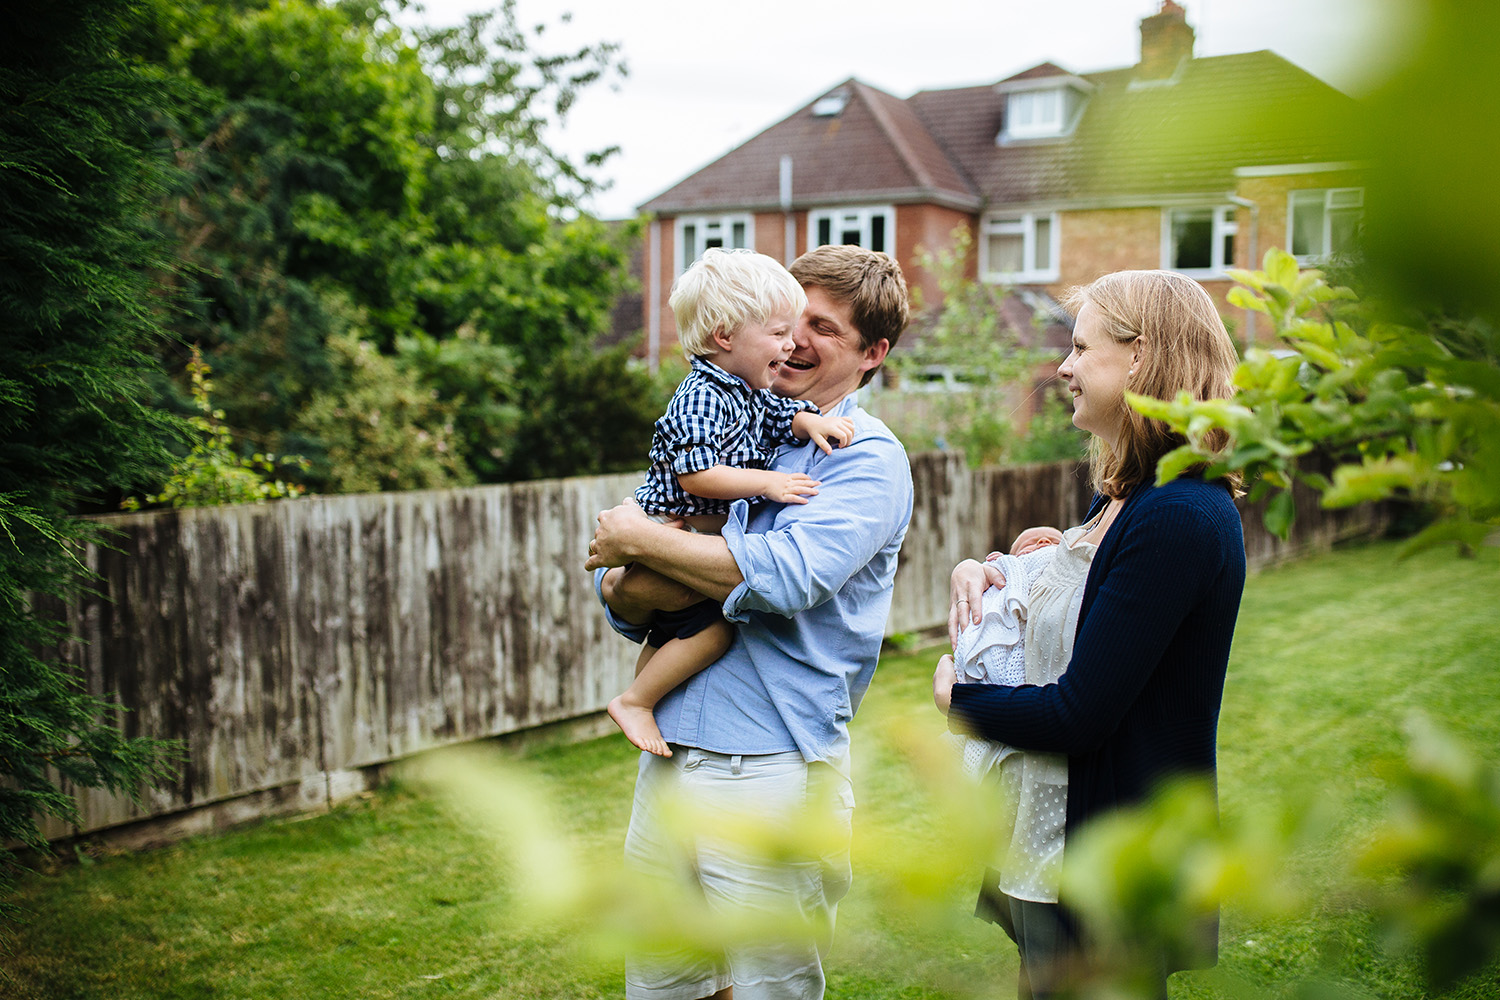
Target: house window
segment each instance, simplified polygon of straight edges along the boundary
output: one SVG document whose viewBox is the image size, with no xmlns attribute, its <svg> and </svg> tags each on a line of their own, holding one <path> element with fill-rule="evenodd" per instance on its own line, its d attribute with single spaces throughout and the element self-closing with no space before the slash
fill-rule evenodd
<svg viewBox="0 0 1500 1000">
<path fill-rule="evenodd" d="M 678 273 L 682 272 L 702 255 L 705 250 L 716 247 L 734 249 L 751 247 L 753 240 L 753 225 L 750 215 L 728 215 L 716 217 L 702 216 L 683 217 L 676 220 L 677 244 L 679 248 Z"/>
<path fill-rule="evenodd" d="M 894 209 L 888 206 L 843 209 L 815 210 L 809 213 L 808 250 L 825 245 L 855 245 L 874 251 L 893 253 L 894 239 Z"/>
<path fill-rule="evenodd" d="M 1181 272 L 1203 276 L 1222 274 L 1225 269 L 1234 266 L 1234 242 L 1237 231 L 1236 209 L 1232 206 L 1170 209 L 1165 214 L 1163 267 Z"/>
<path fill-rule="evenodd" d="M 1003 216 L 986 219 L 983 225 L 981 244 L 981 270 L 987 280 L 994 282 L 1049 282 L 1058 280 L 1059 259 L 1058 219 L 1056 213 L 1024 213 L 1013 216 Z"/>
<path fill-rule="evenodd" d="M 1061 88 L 1015 92 L 1009 95 L 1007 102 L 1005 133 L 1008 138 L 1025 138 L 1060 135 L 1064 130 L 1066 102 Z"/>
<path fill-rule="evenodd" d="M 1363 188 L 1335 188 L 1292 191 L 1290 195 L 1288 226 L 1289 251 L 1302 263 L 1313 263 L 1353 249 L 1360 235 L 1363 213 Z"/>
</svg>

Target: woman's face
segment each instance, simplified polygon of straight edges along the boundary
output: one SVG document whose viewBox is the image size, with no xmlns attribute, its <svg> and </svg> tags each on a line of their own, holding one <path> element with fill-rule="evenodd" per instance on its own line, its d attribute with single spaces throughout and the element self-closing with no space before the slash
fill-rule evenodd
<svg viewBox="0 0 1500 1000">
<path fill-rule="evenodd" d="M 1110 336 L 1104 328 L 1102 319 L 1092 304 L 1086 302 L 1077 314 L 1072 340 L 1072 351 L 1058 368 L 1058 376 L 1067 382 L 1074 403 L 1073 424 L 1099 437 L 1114 447 L 1123 419 L 1123 395 L 1127 379 L 1137 360 L 1140 339 L 1122 344 Z"/>
</svg>

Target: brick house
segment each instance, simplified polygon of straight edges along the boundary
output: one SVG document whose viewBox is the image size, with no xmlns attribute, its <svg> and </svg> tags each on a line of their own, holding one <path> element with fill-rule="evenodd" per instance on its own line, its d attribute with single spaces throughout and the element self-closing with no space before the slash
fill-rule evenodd
<svg viewBox="0 0 1500 1000">
<path fill-rule="evenodd" d="M 667 300 L 674 277 L 710 246 L 750 247 L 786 261 L 824 242 L 856 243 L 893 254 L 929 303 L 937 296 L 932 277 L 916 263 L 919 250 L 946 247 L 956 226 L 967 226 L 976 249 L 975 276 L 1017 289 L 1026 301 L 1048 303 L 1065 289 L 1120 268 L 1174 268 L 1199 279 L 1220 304 L 1233 330 L 1246 342 L 1256 339 L 1254 317 L 1226 305 L 1227 267 L 1257 267 L 1266 247 L 1283 246 L 1305 261 L 1317 261 L 1347 246 L 1357 233 L 1363 206 L 1363 173 L 1352 131 L 1353 99 L 1270 51 L 1194 58 L 1194 34 L 1181 5 L 1164 0 L 1159 13 L 1141 20 L 1141 59 L 1134 67 L 1079 74 L 1047 62 L 990 85 L 921 91 L 904 100 L 850 78 L 639 207 L 651 216 L 643 263 L 645 349 L 652 359 L 676 352 L 675 327 Z"/>
</svg>

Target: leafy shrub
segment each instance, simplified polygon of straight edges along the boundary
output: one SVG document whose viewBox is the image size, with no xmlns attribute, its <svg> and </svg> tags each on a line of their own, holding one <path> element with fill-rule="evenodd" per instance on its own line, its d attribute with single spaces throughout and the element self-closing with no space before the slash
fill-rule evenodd
<svg viewBox="0 0 1500 1000">
<path fill-rule="evenodd" d="M 472 484 L 474 477 L 465 463 L 453 422 L 455 408 L 440 401 L 434 391 L 423 386 L 414 374 L 353 333 L 345 332 L 330 338 L 328 345 L 337 378 L 335 385 L 317 391 L 298 420 L 298 428 L 323 444 L 325 451 L 311 462 L 311 479 L 329 492 L 343 493 L 437 488 Z"/>
<path fill-rule="evenodd" d="M 213 408 L 210 397 L 213 387 L 210 368 L 195 345 L 188 368 L 191 387 L 190 395 L 199 412 L 188 419 L 197 437 L 189 453 L 176 463 L 159 493 L 146 495 L 145 502 L 176 507 L 198 507 L 295 497 L 305 492 L 304 487 L 280 479 L 268 480 L 282 464 L 305 468 L 307 463 L 301 457 L 256 453 L 247 457 L 236 449 L 231 432 L 223 422 L 224 412 Z M 128 510 L 138 510 L 142 505 L 140 500 L 130 496 L 121 505 Z"/>
</svg>

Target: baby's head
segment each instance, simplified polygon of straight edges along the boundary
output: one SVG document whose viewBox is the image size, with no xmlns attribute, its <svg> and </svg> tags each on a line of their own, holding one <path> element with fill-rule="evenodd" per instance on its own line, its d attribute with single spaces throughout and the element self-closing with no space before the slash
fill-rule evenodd
<svg viewBox="0 0 1500 1000">
<path fill-rule="evenodd" d="M 1021 556 L 1045 547 L 1058 544 L 1062 541 L 1062 534 L 1057 529 L 1046 526 L 1025 528 L 1017 537 L 1011 547 L 1010 552 L 1011 556 Z"/>
<path fill-rule="evenodd" d="M 787 319 L 794 325 L 807 305 L 806 294 L 797 280 L 774 258 L 745 249 L 727 250 L 711 248 L 676 279 L 668 302 L 676 319 L 679 340 L 687 357 L 711 359 L 723 350 L 723 338 L 730 340 L 749 324 L 764 325 L 774 319 Z"/>
</svg>

